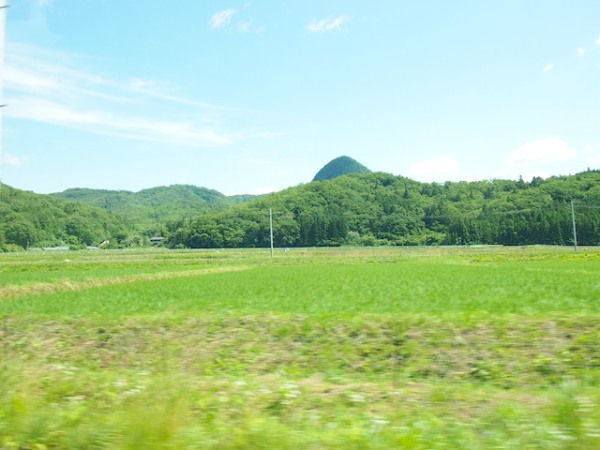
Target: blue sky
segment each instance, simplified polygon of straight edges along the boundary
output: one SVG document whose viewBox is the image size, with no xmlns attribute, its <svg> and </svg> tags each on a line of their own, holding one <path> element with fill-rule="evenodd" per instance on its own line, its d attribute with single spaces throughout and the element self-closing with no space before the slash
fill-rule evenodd
<svg viewBox="0 0 600 450">
<path fill-rule="evenodd" d="M 559 175 L 600 168 L 600 2 L 596 0 L 416 0 L 286 0 L 224 1 L 176 0 L 0 0 L 11 7 L 0 10 L 0 23 L 5 22 L 4 62 L 0 72 L 3 85 L 1 181 L 18 188 L 46 194 L 74 187 L 137 190 L 163 185 L 190 184 L 216 189 L 224 193 L 262 193 L 308 182 L 325 163 L 340 155 L 348 155 L 375 171 L 383 171 L 423 181 L 470 180 Z"/>
</svg>

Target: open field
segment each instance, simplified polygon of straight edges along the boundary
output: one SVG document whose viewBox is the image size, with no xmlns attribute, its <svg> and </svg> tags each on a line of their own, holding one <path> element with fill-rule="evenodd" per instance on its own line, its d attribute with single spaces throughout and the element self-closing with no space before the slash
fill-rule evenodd
<svg viewBox="0 0 600 450">
<path fill-rule="evenodd" d="M 293 249 L 270 258 L 266 250 L 36 252 L 0 256 L 0 449 L 36 448 L 111 449 L 167 448 L 230 449 L 438 448 L 581 449 L 600 448 L 600 249 L 532 248 L 454 248 Z"/>
</svg>

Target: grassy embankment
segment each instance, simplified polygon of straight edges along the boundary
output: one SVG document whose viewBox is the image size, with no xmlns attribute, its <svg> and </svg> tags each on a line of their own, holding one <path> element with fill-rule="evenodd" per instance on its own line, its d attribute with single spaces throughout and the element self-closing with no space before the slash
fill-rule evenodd
<svg viewBox="0 0 600 450">
<path fill-rule="evenodd" d="M 321 448 L 596 448 L 600 446 L 600 251 L 539 248 L 454 249 L 371 249 L 293 250 L 270 259 L 266 251 L 97 252 L 0 255 L 0 345 L 0 448 Z"/>
</svg>

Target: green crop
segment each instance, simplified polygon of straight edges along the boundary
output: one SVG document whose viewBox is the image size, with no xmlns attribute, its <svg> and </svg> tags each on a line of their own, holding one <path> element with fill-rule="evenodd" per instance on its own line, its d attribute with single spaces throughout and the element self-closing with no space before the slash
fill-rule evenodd
<svg viewBox="0 0 600 450">
<path fill-rule="evenodd" d="M 600 253 L 595 249 L 532 248 L 460 248 L 302 249 L 276 253 L 272 260 L 265 250 L 199 251 L 111 251 L 0 255 L 0 448 L 60 449 L 65 448 L 129 449 L 136 448 L 244 449 L 429 448 L 587 449 L 600 447 L 600 278 Z"/>
</svg>

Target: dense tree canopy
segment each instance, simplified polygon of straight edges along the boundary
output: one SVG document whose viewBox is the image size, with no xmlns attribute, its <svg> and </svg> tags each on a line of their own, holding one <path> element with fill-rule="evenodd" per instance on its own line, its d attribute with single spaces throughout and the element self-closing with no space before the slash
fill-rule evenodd
<svg viewBox="0 0 600 450">
<path fill-rule="evenodd" d="M 168 245 L 175 247 L 242 247 L 265 246 L 269 244 L 268 210 L 274 211 L 274 238 L 276 246 L 378 245 L 487 244 L 513 245 L 536 244 L 572 244 L 571 199 L 575 205 L 579 244 L 584 245 L 598 245 L 600 241 L 600 171 L 589 171 L 572 176 L 554 177 L 544 180 L 537 178 L 528 183 L 523 181 L 499 180 L 472 182 L 420 183 L 406 178 L 384 173 L 354 174 L 299 186 L 231 208 L 224 212 L 170 223 L 164 229 Z"/>
<path fill-rule="evenodd" d="M 539 244 L 568 245 L 573 243 L 571 201 L 574 207 L 579 245 L 600 245 L 600 171 L 587 171 L 576 175 L 534 179 L 530 182 L 506 180 L 467 182 L 423 183 L 385 173 L 350 174 L 330 180 L 312 182 L 262 197 L 227 197 L 215 191 L 187 186 L 149 189 L 136 194 L 120 191 L 68 190 L 62 196 L 80 200 L 68 201 L 3 187 L 0 202 L 0 248 L 55 245 L 96 245 L 108 239 L 114 245 L 148 245 L 148 233 L 161 233 L 169 247 L 210 248 L 235 247 L 267 247 L 270 243 L 269 209 L 273 212 L 274 244 L 279 247 L 357 245 L 461 245 L 482 244 L 515 245 Z M 127 218 L 120 219 L 109 211 L 116 211 Z M 132 234 L 132 222 L 138 227 Z"/>
<path fill-rule="evenodd" d="M 341 156 L 336 158 L 328 163 L 318 171 L 313 180 L 314 181 L 330 180 L 340 176 L 355 173 L 370 173 L 371 171 L 366 167 L 355 160 L 347 156 Z"/>
<path fill-rule="evenodd" d="M 233 205 L 246 202 L 257 197 L 254 196 L 226 196 L 218 191 L 205 188 L 187 185 L 173 185 L 169 186 L 158 187 L 142 190 L 138 192 L 76 188 L 51 195 L 59 198 L 80 201 L 104 209 L 121 217 L 138 233 L 147 237 L 158 233 L 164 223 L 187 217 L 195 217 L 199 215 L 212 212 L 221 211 Z"/>
<path fill-rule="evenodd" d="M 26 248 L 30 246 L 46 246 L 67 245 L 76 247 L 90 245 L 97 245 L 106 241 L 112 245 L 120 245 L 127 239 L 129 231 L 125 223 L 115 216 L 100 209 L 79 202 L 60 200 L 47 195 L 41 195 L 14 189 L 6 185 L 2 185 L 0 201 L 0 250 Z"/>
</svg>

